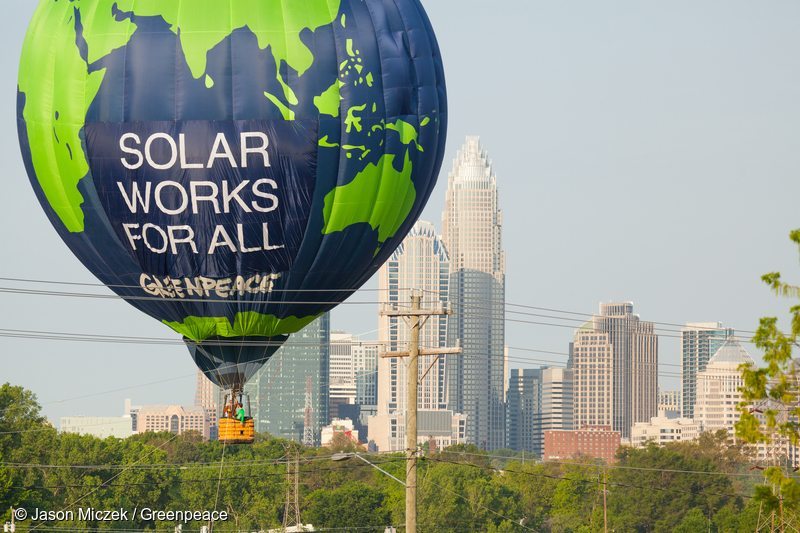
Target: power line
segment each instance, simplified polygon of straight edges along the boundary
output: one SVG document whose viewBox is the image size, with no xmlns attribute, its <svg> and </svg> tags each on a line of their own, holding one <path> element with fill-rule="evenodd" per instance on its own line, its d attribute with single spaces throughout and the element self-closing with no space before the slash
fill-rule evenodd
<svg viewBox="0 0 800 533">
<path fill-rule="evenodd" d="M 93 494 L 103 486 L 101 485 L 85 493 L 80 497 L 61 509 L 62 512 L 67 510 Z M 177 438 L 177 434 L 159 446 L 149 450 L 147 454 L 143 456 L 137 461 L 134 464 L 141 462 L 145 458 L 150 456 Z M 128 470 L 122 470 L 104 482 L 104 484 L 112 481 L 120 476 Z M 34 531 L 43 523 L 41 523 L 28 530 L 30 531 Z"/>
<path fill-rule="evenodd" d="M 517 351 L 533 353 L 540 353 L 544 354 L 557 355 L 566 357 L 570 357 L 569 353 L 553 351 L 530 348 L 521 347 L 513 346 L 508 346 L 508 349 L 512 351 Z M 680 368 L 683 366 L 679 364 L 671 363 L 659 362 L 657 366 L 664 366 Z M 643 363 L 648 365 L 651 363 Z"/>
<path fill-rule="evenodd" d="M 196 372 L 191 374 L 108 390 L 64 399 L 41 402 L 42 406 L 66 403 L 72 401 L 102 396 L 124 391 L 137 389 L 143 387 L 196 377 Z M 562 361 L 550 359 L 526 357 L 509 357 L 509 361 L 523 364 L 527 363 L 538 364 L 566 364 L 566 361 Z M 567 353 L 553 351 L 519 347 L 509 347 L 509 350 L 518 351 L 559 355 L 569 357 Z M 18 434 L 32 432 L 41 432 L 50 431 L 52 428 L 40 428 L 40 429 L 0 432 L 0 434 Z M 82 334 L 69 334 L 71 341 L 84 341 Z M 48 336 L 26 336 L 21 338 L 45 340 L 54 340 Z M 658 375 L 669 377 L 680 377 L 679 373 L 662 372 Z M 306 343 L 302 346 L 325 346 L 325 343 Z M 659 362 L 659 366 L 680 367 L 680 365 Z M 116 337 L 110 336 L 104 341 L 113 343 Z M 272 357 L 254 361 L 255 363 L 269 361 Z M 2 417 L 11 407 L 0 411 Z M 143 344 L 148 338 L 142 337 L 130 339 L 143 339 Z M 362 344 L 375 344 L 375 342 L 369 341 Z M 376 369 L 370 373 L 377 373 Z M 626 372 L 630 376 L 633 372 Z M 184 344 L 180 341 L 175 344 Z"/>
<path fill-rule="evenodd" d="M 682 474 L 691 474 L 717 476 L 744 477 L 763 477 L 763 474 L 752 472 L 734 472 L 732 473 L 726 472 L 677 469 L 646 467 L 638 467 L 615 464 L 608 464 L 600 466 L 605 469 L 616 470 L 625 470 L 651 472 Z M 449 451 L 446 449 L 437 453 L 440 455 L 478 457 L 490 460 L 499 459 L 520 462 L 521 457 L 517 456 L 491 455 L 458 451 Z M 546 460 L 548 461 L 535 461 L 535 464 L 544 465 L 551 464 L 563 466 L 576 466 L 595 467 L 599 465 L 576 462 Z M 742 465 L 746 465 L 750 463 L 739 463 Z"/>
<path fill-rule="evenodd" d="M 496 298 L 495 299 L 473 298 L 468 297 L 463 300 L 467 302 L 476 302 L 484 304 L 488 302 L 502 304 L 506 307 L 511 307 L 571 315 L 576 316 L 586 317 L 586 319 L 579 319 L 584 322 L 592 318 L 616 318 L 609 316 L 571 310 L 567 310 L 550 307 L 539 306 L 509 302 L 504 299 Z M 682 323 L 651 320 L 642 320 L 642 322 L 650 323 L 665 326 L 670 326 L 695 330 L 707 331 L 726 330 L 731 329 L 737 332 L 752 334 L 756 334 L 755 331 L 726 326 L 717 327 L 707 326 L 701 326 L 696 323 Z M 436 291 L 424 290 L 423 292 L 438 295 Z M 560 319 L 567 320 L 567 317 L 552 317 Z M 506 311 L 514 313 L 523 313 L 518 311 Z M 475 308 L 473 304 L 470 303 L 468 307 Z M 679 332 L 682 330 L 672 330 Z M 542 315 L 544 318 L 548 315 Z"/>
<path fill-rule="evenodd" d="M 144 288 L 140 285 L 111 284 L 80 282 L 75 282 L 35 279 L 31 279 L 8 277 L 0 277 L 0 281 L 23 283 L 89 287 L 106 288 L 140 289 Z M 343 288 L 339 289 L 273 289 L 272 292 L 306 293 L 345 292 L 353 292 L 356 290 L 360 292 L 386 292 L 390 289 L 368 288 L 361 288 L 357 289 L 349 288 Z M 409 291 L 414 290 L 409 288 L 399 288 L 391 290 L 404 291 Z M 172 279 L 181 279 L 179 278 L 169 278 Z"/>
<path fill-rule="evenodd" d="M 0 337 L 21 338 L 27 338 L 39 340 L 50 340 L 130 344 L 171 345 L 185 345 L 186 341 L 180 338 L 106 335 L 83 333 L 76 333 L 36 330 L 12 329 L 0 329 Z M 195 341 L 207 346 L 253 346 L 257 347 L 282 346 L 324 347 L 333 343 L 325 342 L 303 342 L 292 340 L 287 342 L 271 341 L 260 341 L 213 339 L 215 340 Z M 390 344 L 390 341 L 379 341 L 357 341 L 349 343 L 354 346 L 383 345 Z"/>
<path fill-rule="evenodd" d="M 113 299 L 155 301 L 190 302 L 234 304 L 233 303 L 266 305 L 270 304 L 279 305 L 329 305 L 333 306 L 344 305 L 376 305 L 382 302 L 366 301 L 331 301 L 327 302 L 313 301 L 283 301 L 279 300 L 264 302 L 253 300 L 248 301 L 232 300 L 187 299 L 177 300 L 167 300 L 156 297 L 125 297 L 114 295 L 82 295 L 78 293 L 59 293 L 44 291 L 11 291 L 0 286 L 0 293 L 28 294 L 37 295 Z M 540 326 L 564 328 L 575 330 L 587 330 L 602 333 L 606 332 L 601 328 L 582 326 L 578 327 L 573 324 L 563 324 L 537 321 L 503 318 L 504 322 Z M 670 330 L 666 333 L 655 333 L 658 329 L 654 328 L 654 335 L 663 338 L 683 339 L 682 335 L 672 335 L 668 333 L 677 330 Z M 13 338 L 22 337 L 26 339 L 26 335 L 8 332 L 0 334 L 0 337 Z M 64 336 L 47 340 L 63 340 L 68 341 L 73 339 L 68 338 L 69 334 L 65 334 Z M 733 336 L 742 342 L 753 344 L 751 339 Z M 557 320 L 574 320 L 576 319 L 558 318 L 553 317 Z M 128 342 L 121 338 L 120 343 Z M 223 343 L 226 341 L 211 341 Z"/>
<path fill-rule="evenodd" d="M 0 281 L 21 283 L 110 288 L 142 289 L 141 285 L 131 285 L 73 282 L 12 277 L 0 277 Z M 388 289 L 372 288 L 360 288 L 356 290 L 352 288 L 340 289 L 274 289 L 270 292 L 281 293 L 339 293 L 372 292 L 380 293 L 392 291 L 407 292 L 415 289 L 409 288 Z M 592 318 L 598 317 L 609 318 L 599 314 L 509 302 L 498 299 L 492 301 L 501 303 L 506 307 L 512 307 Z M 713 331 L 720 329 L 731 329 L 735 331 L 755 335 L 755 331 L 729 327 L 718 327 L 683 324 L 672 322 L 648 320 L 642 321 L 657 325 Z M 584 319 L 576 319 L 516 311 L 507 311 L 516 314 L 520 314 L 560 320 L 579 321 Z M 110 298 L 119 298 L 114 294 L 101 295 L 90 293 L 58 293 L 58 295 L 99 296 Z M 30 291 L 38 293 L 35 289 L 21 289 L 5 287 L 0 287 L 0 292 L 7 290 Z M 486 299 L 479 299 L 467 298 L 466 301 L 474 301 L 486 304 Z M 351 302 L 361 304 L 377 304 L 389 302 Z M 309 303 L 318 304 L 318 302 L 284 302 L 276 301 L 276 303 Z M 681 332 L 681 330 L 669 330 L 665 328 L 655 328 L 673 332 Z M 426 290 L 422 291 L 431 294 L 438 294 L 433 291 Z M 229 303 L 238 303 L 232 300 L 220 300 Z M 250 300 L 246 300 L 241 303 L 254 303 Z M 156 296 L 156 300 L 164 300 Z M 337 302 L 340 304 L 349 302 Z M 184 299 L 182 301 L 193 301 Z"/>
<path fill-rule="evenodd" d="M 686 328 L 694 330 L 711 331 L 730 329 L 739 332 L 752 334 L 756 334 L 756 332 L 732 327 L 711 327 L 695 325 L 689 326 L 689 323 L 681 324 L 673 322 L 668 322 L 647 320 L 643 322 L 649 322 L 655 324 Z M 588 313 L 584 313 L 573 311 L 562 310 L 551 308 L 534 306 L 522 304 L 506 303 L 506 306 L 509 306 L 565 314 L 579 315 L 586 316 L 590 318 L 595 317 L 603 317 L 603 315 Z"/>
<path fill-rule="evenodd" d="M 168 481 L 179 485 L 184 484 L 223 482 L 238 481 L 253 479 L 262 479 L 266 477 L 286 477 L 286 472 L 259 472 L 254 474 L 233 476 L 225 476 L 202 478 L 191 478 L 187 479 L 176 477 Z M 116 483 L 102 483 L 96 487 L 100 489 L 149 486 L 165 486 L 165 480 Z M 9 487 L 16 490 L 32 490 L 43 491 L 76 488 L 85 488 L 85 484 L 60 484 L 58 485 L 22 486 Z M 334 468 L 317 468 L 303 472 L 307 474 L 321 472 L 340 472 L 370 466 L 365 463 L 352 463 L 351 465 Z M 376 463 L 382 465 L 405 461 L 404 457 Z M 271 465 L 276 467 L 285 466 L 285 462 Z M 312 485 L 314 484 L 304 479 L 303 484 Z M 215 469 L 220 467 L 220 463 L 212 465 Z"/>
<path fill-rule="evenodd" d="M 520 520 L 514 520 L 494 510 L 479 503 L 473 501 L 461 494 L 430 480 L 426 477 L 423 478 L 423 484 L 427 483 L 456 496 L 467 502 L 469 505 L 474 505 L 503 519 L 511 522 L 525 529 L 525 530 L 536 531 L 528 527 L 523 524 L 524 518 Z"/>
<path fill-rule="evenodd" d="M 253 299 L 249 300 L 240 300 L 224 298 L 215 299 L 203 298 L 167 298 L 155 296 L 134 296 L 111 294 L 85 293 L 60 291 L 51 291 L 32 289 L 23 289 L 8 287 L 0 287 L 0 293 L 23 295 L 64 297 L 132 301 L 151 301 L 181 303 L 228 304 L 245 304 L 264 305 L 268 304 L 281 305 L 376 305 L 380 303 L 376 301 L 350 301 L 344 300 L 316 301 L 302 300 L 298 301 Z"/>
<path fill-rule="evenodd" d="M 0 463 L 3 467 L 15 469 L 78 470 L 115 470 L 120 469 L 143 470 L 172 470 L 187 471 L 209 468 L 219 468 L 219 461 L 206 462 L 145 464 L 132 465 L 128 464 L 61 465 L 50 465 L 34 463 Z M 744 477 L 763 477 L 763 474 L 752 472 L 729 472 L 649 467 L 639 467 L 615 464 L 601 465 L 607 469 L 682 474 L 691 474 L 715 476 Z M 455 451 L 445 449 L 432 456 L 474 457 L 489 460 L 522 461 L 518 454 L 514 456 Z M 264 461 L 226 461 L 224 469 L 233 469 L 278 466 L 285 466 L 285 456 L 274 460 Z M 380 459 L 374 462 L 379 465 L 406 461 L 406 457 L 398 455 L 399 452 L 364 452 L 359 455 Z M 548 465 L 595 467 L 599 465 L 576 462 L 562 461 L 536 461 L 535 464 Z M 333 455 L 327 455 L 300 459 L 300 463 L 305 465 L 332 460 Z M 316 469 L 312 471 L 335 471 L 338 469 Z M 351 463 L 362 465 L 367 463 Z M 745 465 L 750 463 L 740 463 Z"/>
<path fill-rule="evenodd" d="M 504 322 L 518 323 L 530 325 L 565 328 L 576 330 L 586 330 L 599 333 L 606 333 L 606 331 L 601 328 L 591 327 L 575 327 L 574 325 L 566 324 L 557 324 L 545 322 L 512 319 L 506 318 Z M 664 333 L 655 333 L 654 331 L 653 335 L 662 338 L 667 338 L 682 339 L 683 337 L 679 335 L 672 335 Z M 733 336 L 738 340 L 745 343 L 753 344 L 753 341 L 745 338 Z"/>
<path fill-rule="evenodd" d="M 602 485 L 604 483 L 599 480 L 590 480 L 578 479 L 541 473 L 496 468 L 488 465 L 482 465 L 466 462 L 449 461 L 426 456 L 427 460 L 449 464 L 458 465 L 463 465 L 485 470 L 490 470 L 500 473 L 504 472 L 530 476 L 583 483 L 598 484 Z M 607 482 L 607 485 L 645 490 L 654 490 L 679 493 L 684 494 L 696 494 L 688 491 L 666 487 L 646 486 L 615 482 Z M 754 496 L 735 493 L 728 493 L 708 492 L 703 489 L 703 494 L 734 498 L 739 497 L 753 500 Z"/>
<path fill-rule="evenodd" d="M 68 340 L 78 342 L 94 342 L 132 344 L 150 344 L 185 345 L 183 340 L 153 337 L 129 337 L 123 336 L 43 331 L 8 329 L 0 329 L 0 337 L 7 335 L 19 338 L 38 340 Z M 294 342 L 282 343 L 266 341 L 226 341 L 211 341 L 214 345 L 251 346 L 276 346 L 323 347 L 329 346 L 330 343 L 320 342 Z M 569 353 L 541 349 L 512 346 L 508 346 L 509 350 L 536 353 L 548 354 L 569 357 Z M 384 345 L 401 345 L 405 343 L 394 341 L 362 341 L 350 343 L 355 346 Z M 562 361 L 539 359 L 532 359 L 516 358 L 526 360 L 562 363 Z M 666 366 L 680 368 L 681 365 L 670 363 L 658 363 L 658 366 Z M 655 364 L 650 362 L 642 362 L 643 366 L 650 366 Z M 438 348 L 434 346 L 425 348 L 432 351 Z M 262 359 L 262 361 L 268 361 L 271 357 Z"/>
<path fill-rule="evenodd" d="M 37 463 L 26 463 L 0 462 L 0 466 L 12 468 L 29 468 L 53 470 L 73 469 L 82 470 L 96 470 L 103 469 L 107 470 L 124 469 L 149 470 L 170 469 L 188 470 L 195 468 L 219 468 L 219 461 L 208 461 L 206 462 L 171 463 L 143 464 L 133 464 L 129 463 L 119 464 L 83 464 L 53 465 Z M 276 459 L 264 461 L 228 461 L 223 468 L 231 468 L 269 466 L 279 466 L 285 464 L 285 456 Z M 333 454 L 301 459 L 302 465 L 331 460 Z M 388 453 L 383 456 L 390 456 Z"/>
</svg>

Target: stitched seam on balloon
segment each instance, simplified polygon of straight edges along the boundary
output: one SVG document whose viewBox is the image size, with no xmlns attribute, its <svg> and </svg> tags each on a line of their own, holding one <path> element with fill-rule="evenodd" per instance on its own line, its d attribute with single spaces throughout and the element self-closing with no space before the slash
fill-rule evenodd
<svg viewBox="0 0 800 533">
<path fill-rule="evenodd" d="M 380 41 L 373 13 L 370 8 L 370 4 L 366 3 L 365 5 L 367 9 L 372 27 L 372 33 L 375 37 L 375 49 L 378 55 L 378 63 L 380 71 L 380 77 L 381 93 L 384 105 L 383 109 L 384 125 L 382 129 L 384 154 L 388 152 L 387 132 L 388 118 L 388 106 L 386 102 L 387 95 L 383 77 L 383 58 L 381 54 Z M 376 188 L 376 198 L 380 198 L 380 189 L 384 186 L 386 155 L 377 160 L 381 166 L 380 177 L 380 182 Z M 370 214 L 369 220 L 372 221 L 376 211 L 377 203 L 373 200 L 372 210 Z M 380 235 L 381 227 L 374 228 L 378 233 L 378 244 L 380 248 L 384 243 L 380 242 Z M 371 266 L 375 261 L 373 256 L 373 260 L 370 263 Z"/>
<path fill-rule="evenodd" d="M 341 146 L 344 142 L 345 138 L 345 126 L 343 118 L 343 113 L 345 106 L 345 102 L 341 95 L 341 91 L 342 87 L 340 87 L 340 117 L 343 119 L 339 121 L 340 127 L 340 131 L 339 144 L 340 148 L 337 152 L 336 177 L 335 182 L 330 192 L 323 195 L 321 209 L 323 210 L 322 223 L 322 236 L 319 247 L 324 250 L 329 233 L 326 233 L 327 226 L 327 222 L 324 215 L 326 198 L 330 195 L 332 208 L 330 213 L 333 214 L 333 207 L 336 203 L 336 196 L 338 188 L 343 185 L 342 181 L 344 174 L 343 162 Z M 336 18 L 331 24 L 333 39 L 333 45 L 335 49 L 335 63 L 334 67 L 335 83 L 339 84 L 339 78 L 340 74 L 338 68 L 341 49 L 340 44 L 340 40 L 337 35 L 337 29 Z M 322 259 L 321 254 L 318 254 L 314 261 L 308 269 L 302 279 L 301 287 L 306 287 L 305 281 L 311 272 L 315 272 L 318 264 Z M 340 3 L 340 11 L 342 11 L 345 0 Z M 320 113 L 318 120 L 321 127 L 322 117 Z M 321 149 L 318 143 L 317 153 L 319 158 L 319 153 Z M 318 139 L 321 133 L 321 128 L 318 132 Z"/>
<path fill-rule="evenodd" d="M 384 75 L 383 71 L 384 59 L 381 52 L 380 41 L 377 28 L 375 22 L 375 18 L 369 3 L 364 3 L 369 14 L 369 18 L 372 25 L 373 32 L 372 33 L 375 37 L 375 47 L 378 57 L 377 63 L 380 75 L 375 77 L 375 83 L 378 83 L 378 79 L 380 80 L 381 94 L 383 102 L 383 109 L 381 115 L 387 122 L 389 121 L 386 88 L 383 76 Z M 386 135 L 384 127 L 384 145 Z"/>
<path fill-rule="evenodd" d="M 402 210 L 408 198 L 411 191 L 413 190 L 415 197 L 414 201 L 406 218 L 416 219 L 419 214 L 414 208 L 417 206 L 417 195 L 416 186 L 413 180 L 413 163 L 411 155 L 411 142 L 406 147 L 406 151 L 408 162 L 404 159 L 403 164 L 403 172 L 406 164 L 411 165 L 409 176 L 409 180 L 411 183 L 411 188 L 406 191 L 401 208 L 395 216 L 392 227 L 398 227 L 398 232 L 403 223 L 408 221 L 399 220 L 402 214 Z M 408 55 L 411 60 L 412 87 L 416 88 L 417 111 L 415 128 L 417 128 L 417 140 L 414 141 L 415 149 L 419 146 L 419 137 L 421 129 L 419 125 L 421 121 L 419 117 L 421 116 L 419 90 L 420 86 L 415 67 L 415 59 L 409 44 Z M 409 25 L 404 17 L 397 0 L 393 2 L 404 27 L 404 37 L 408 36 Z M 389 238 L 394 237 L 392 234 Z"/>
<path fill-rule="evenodd" d="M 430 117 L 430 120 L 435 121 L 436 134 L 433 138 L 438 139 L 441 128 L 441 104 L 439 96 L 439 69 L 437 68 L 436 53 L 438 46 L 432 27 L 422 6 L 418 1 L 414 0 L 412 2 L 417 13 L 423 29 L 430 53 L 430 60 L 434 73 L 433 86 L 434 100 L 434 109 L 439 111 L 439 115 L 434 117 Z M 428 182 L 427 187 L 420 198 L 427 200 L 432 193 L 439 179 L 434 179 Z M 431 155 L 433 162 L 439 161 L 441 150 L 441 143 L 437 143 L 435 147 L 435 152 Z M 422 99 L 418 93 L 418 118 L 423 116 L 421 108 Z M 418 141 L 422 136 L 421 120 L 418 129 Z M 426 149 L 434 149 L 431 147 L 422 147 Z M 438 178 L 438 170 L 434 168 L 431 170 L 437 170 L 437 178 Z"/>
<path fill-rule="evenodd" d="M 178 93 L 179 89 L 178 85 L 179 59 L 179 53 L 184 54 L 181 37 L 182 31 L 183 33 L 182 27 L 176 24 L 176 34 L 174 52 L 173 98 L 173 124 L 177 126 L 178 116 Z M 178 0 L 178 11 L 177 20 L 179 23 L 183 5 L 183 0 Z"/>
</svg>

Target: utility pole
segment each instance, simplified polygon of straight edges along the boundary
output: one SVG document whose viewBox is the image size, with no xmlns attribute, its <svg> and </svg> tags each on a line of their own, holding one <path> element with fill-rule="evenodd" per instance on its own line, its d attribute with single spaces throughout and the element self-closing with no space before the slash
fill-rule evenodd
<svg viewBox="0 0 800 533">
<path fill-rule="evenodd" d="M 13 533 L 16 531 L 15 520 L 15 514 L 14 509 L 15 508 L 11 507 L 11 521 L 10 523 L 6 522 L 3 527 L 3 531 L 6 532 Z"/>
<path fill-rule="evenodd" d="M 607 470 L 604 469 L 603 488 L 603 502 L 604 524 L 604 533 L 608 533 L 607 505 Z"/>
<path fill-rule="evenodd" d="M 417 533 L 417 470 L 418 448 L 417 414 L 418 410 L 419 356 L 433 355 L 438 357 L 425 373 L 426 376 L 441 355 L 462 353 L 460 348 L 447 348 L 421 349 L 419 345 L 420 330 L 430 316 L 450 315 L 449 309 L 441 308 L 433 310 L 425 310 L 421 308 L 422 296 L 421 292 L 414 290 L 411 295 L 411 310 L 385 309 L 380 312 L 384 316 L 393 316 L 405 318 L 410 330 L 410 338 L 407 352 L 391 352 L 383 354 L 382 358 L 408 358 L 406 369 L 407 387 L 406 418 L 405 428 L 406 438 L 406 474 L 405 533 Z"/>
</svg>

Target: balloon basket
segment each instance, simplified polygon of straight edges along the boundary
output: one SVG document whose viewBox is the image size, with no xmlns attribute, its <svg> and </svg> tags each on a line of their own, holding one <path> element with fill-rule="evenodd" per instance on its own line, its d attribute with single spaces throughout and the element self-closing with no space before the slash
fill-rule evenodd
<svg viewBox="0 0 800 533">
<path fill-rule="evenodd" d="M 255 439 L 255 431 L 254 420 L 251 418 L 245 419 L 244 423 L 239 420 L 230 418 L 223 418 L 219 420 L 219 441 L 225 444 L 252 444 Z"/>
</svg>

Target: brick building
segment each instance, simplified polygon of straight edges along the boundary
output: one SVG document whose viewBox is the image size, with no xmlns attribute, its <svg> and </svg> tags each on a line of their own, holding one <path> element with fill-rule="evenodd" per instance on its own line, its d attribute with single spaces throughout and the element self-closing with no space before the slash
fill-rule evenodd
<svg viewBox="0 0 800 533">
<path fill-rule="evenodd" d="M 545 431 L 544 440 L 544 461 L 571 459 L 582 456 L 602 460 L 609 464 L 616 461 L 616 455 L 621 443 L 621 434 L 607 426 L 588 426 L 578 430 L 571 431 L 561 430 L 555 430 Z"/>
</svg>

